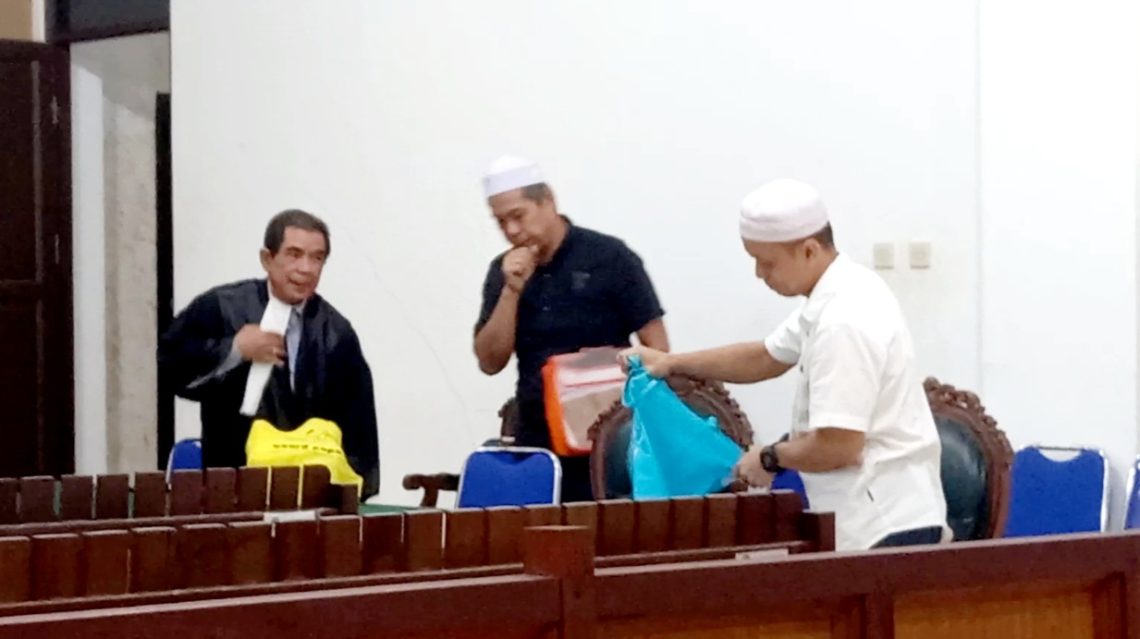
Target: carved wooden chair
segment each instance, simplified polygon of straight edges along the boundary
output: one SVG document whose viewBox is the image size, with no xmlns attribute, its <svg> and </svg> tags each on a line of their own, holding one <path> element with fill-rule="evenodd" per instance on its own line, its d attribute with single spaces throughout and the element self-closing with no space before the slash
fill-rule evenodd
<svg viewBox="0 0 1140 639">
<path fill-rule="evenodd" d="M 633 493 L 627 463 L 627 453 L 632 429 L 631 411 L 618 401 L 599 416 L 589 431 L 593 446 L 590 456 L 591 479 L 593 492 L 596 499 L 628 498 Z M 753 442 L 753 431 L 747 418 L 721 383 L 676 376 L 668 379 L 669 385 L 688 406 L 701 416 L 715 416 L 722 431 L 738 444 L 746 449 Z M 744 488 L 738 485 L 730 489 Z"/>
<path fill-rule="evenodd" d="M 435 474 L 413 474 L 405 475 L 402 483 L 404 488 L 411 491 L 424 490 L 420 503 L 420 507 L 436 507 L 440 491 L 458 491 L 460 474 L 448 473 L 437 473 Z M 514 397 L 510 397 L 500 409 L 498 414 L 501 420 L 500 437 L 484 442 L 484 446 L 507 445 L 513 443 L 517 427 L 518 414 Z"/>
<path fill-rule="evenodd" d="M 1013 451 L 1007 438 L 988 414 L 975 393 L 957 389 L 932 377 L 925 380 L 924 387 L 942 443 L 941 476 L 948 509 L 948 523 L 954 531 L 955 541 L 1002 537 L 1008 513 L 1010 498 L 1010 483 Z"/>
</svg>

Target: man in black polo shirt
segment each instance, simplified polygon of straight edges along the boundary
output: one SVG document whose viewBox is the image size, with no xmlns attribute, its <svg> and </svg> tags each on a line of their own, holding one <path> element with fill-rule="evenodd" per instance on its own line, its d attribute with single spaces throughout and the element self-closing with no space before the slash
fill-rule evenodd
<svg viewBox="0 0 1140 639">
<path fill-rule="evenodd" d="M 518 354 L 518 378 L 516 394 L 520 420 L 519 445 L 550 448 L 551 442 L 545 415 L 541 370 L 548 357 L 594 347 L 629 345 L 631 334 L 636 334 L 641 345 L 668 351 L 668 340 L 662 317 L 664 313 L 639 257 L 619 239 L 577 226 L 558 213 L 554 196 L 534 162 L 504 156 L 492 164 L 484 178 L 484 189 L 494 216 L 513 248 L 492 260 L 484 284 L 482 309 L 476 327 L 474 346 L 481 370 L 491 376 L 505 369 L 513 352 Z M 562 501 L 591 500 L 588 457 L 562 458 Z"/>
</svg>

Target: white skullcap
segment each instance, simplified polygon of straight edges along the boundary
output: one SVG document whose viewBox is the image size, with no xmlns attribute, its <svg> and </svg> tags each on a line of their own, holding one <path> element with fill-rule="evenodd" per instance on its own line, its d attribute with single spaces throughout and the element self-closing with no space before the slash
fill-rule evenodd
<svg viewBox="0 0 1140 639">
<path fill-rule="evenodd" d="M 503 156 L 492 162 L 484 174 L 483 181 L 485 196 L 489 198 L 500 193 L 544 182 L 544 178 L 540 169 L 535 162 L 514 156 Z"/>
<path fill-rule="evenodd" d="M 794 241 L 810 237 L 825 227 L 829 223 L 827 211 L 818 192 L 810 186 L 795 180 L 783 178 L 771 181 L 748 194 L 741 203 L 740 232 L 744 240 L 773 243 Z"/>
</svg>

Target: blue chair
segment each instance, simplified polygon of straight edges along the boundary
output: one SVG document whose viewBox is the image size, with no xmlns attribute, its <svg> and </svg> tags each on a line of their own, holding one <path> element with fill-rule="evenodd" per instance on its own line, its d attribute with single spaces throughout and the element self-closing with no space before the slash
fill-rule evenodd
<svg viewBox="0 0 1140 639">
<path fill-rule="evenodd" d="M 460 475 L 456 504 L 457 508 L 482 508 L 496 506 L 514 506 L 560 503 L 561 477 L 561 467 L 558 459 L 551 451 L 541 448 L 519 447 L 488 447 L 477 448 L 467 459 Z"/>
<path fill-rule="evenodd" d="M 1127 508 L 1124 526 L 1127 529 L 1135 529 L 1140 528 L 1140 471 L 1140 456 L 1134 462 L 1130 470 L 1127 483 L 1128 487 Z"/>
<path fill-rule="evenodd" d="M 810 509 L 809 500 L 802 479 L 798 472 L 794 470 L 786 469 L 774 475 L 771 487 L 774 490 L 791 490 L 799 494 L 802 500 L 804 509 Z"/>
<path fill-rule="evenodd" d="M 1080 532 L 1095 532 L 1105 530 L 1107 524 L 1108 466 L 1105 456 L 1098 450 L 1079 448 L 1057 448 L 1030 446 L 1020 450 L 1015 454 L 1012 468 L 1010 509 L 1005 533 L 1006 537 L 1018 537 Z"/>
<path fill-rule="evenodd" d="M 171 473 L 176 470 L 203 470 L 203 464 L 201 444 L 200 439 L 193 438 L 180 440 L 172 447 L 168 458 L 166 474 L 167 482 L 171 480 Z"/>
</svg>

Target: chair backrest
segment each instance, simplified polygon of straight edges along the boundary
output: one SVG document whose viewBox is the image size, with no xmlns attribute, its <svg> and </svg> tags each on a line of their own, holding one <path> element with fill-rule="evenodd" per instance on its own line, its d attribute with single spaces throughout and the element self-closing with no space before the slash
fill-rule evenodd
<svg viewBox="0 0 1140 639">
<path fill-rule="evenodd" d="M 1129 530 L 1140 529 L 1140 456 L 1132 462 L 1132 468 L 1129 469 L 1129 484 L 1127 488 L 1129 495 L 1124 517 L 1124 529 Z"/>
<path fill-rule="evenodd" d="M 519 430 L 519 416 L 516 397 L 510 396 L 498 411 L 498 416 L 501 418 L 500 427 L 499 444 L 513 442 Z"/>
<path fill-rule="evenodd" d="M 203 470 L 201 439 L 192 438 L 178 441 L 173 446 L 168 457 L 167 468 L 167 481 L 170 481 L 171 473 L 176 470 Z"/>
<path fill-rule="evenodd" d="M 796 470 L 786 469 L 774 475 L 771 487 L 772 490 L 791 490 L 799 495 L 805 509 L 810 508 L 810 503 L 802 479 Z"/>
<path fill-rule="evenodd" d="M 632 431 L 631 413 L 619 400 L 601 414 L 590 430 L 590 439 L 594 441 L 590 457 L 591 479 L 595 499 L 629 498 L 633 492 L 628 468 L 630 438 Z M 673 377 L 668 380 L 669 385 L 685 403 L 699 415 L 716 417 L 720 429 L 745 450 L 752 444 L 753 432 L 748 420 L 722 384 L 689 378 Z"/>
<path fill-rule="evenodd" d="M 1103 531 L 1107 523 L 1108 466 L 1106 458 L 1100 451 L 1084 448 L 1057 448 L 1030 446 L 1017 451 L 1014 459 L 1012 477 L 1012 494 L 1006 536 L 1013 537 L 1079 532 Z"/>
<path fill-rule="evenodd" d="M 1000 537 L 1004 532 L 1009 509 L 1011 472 L 1013 452 L 1006 436 L 988 414 L 976 394 L 941 383 L 936 378 L 927 378 L 923 384 L 941 443 L 941 479 L 947 506 L 948 523 L 957 541 Z"/>
<path fill-rule="evenodd" d="M 1140 457 L 1137 457 L 1130 469 L 1127 484 L 1128 488 L 1127 507 L 1126 515 L 1124 525 L 1125 529 L 1133 529 L 1140 528 L 1140 471 Z"/>
<path fill-rule="evenodd" d="M 941 444 L 941 481 L 947 508 L 947 521 L 954 534 L 954 540 L 965 540 L 985 538 L 984 530 L 989 518 L 989 505 L 987 499 L 988 474 L 985 454 L 980 444 L 965 425 L 937 414 L 934 418 Z"/>
<path fill-rule="evenodd" d="M 456 506 L 460 508 L 503 506 L 518 506 L 534 504 L 555 504 L 560 502 L 561 468 L 558 458 L 546 449 L 525 447 L 484 447 L 476 450 L 468 456 L 460 476 Z"/>
</svg>

